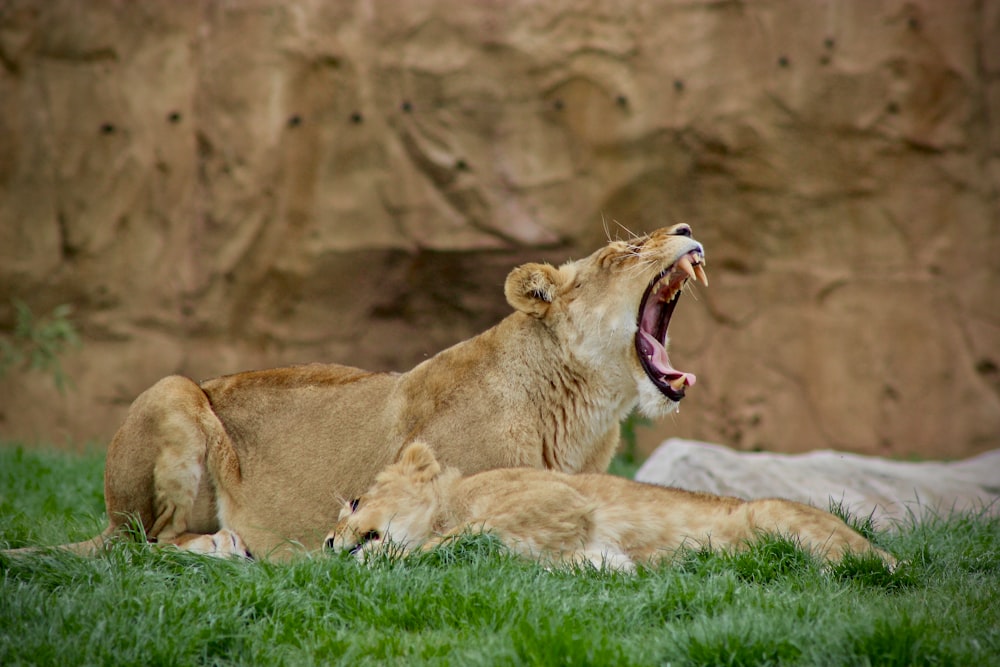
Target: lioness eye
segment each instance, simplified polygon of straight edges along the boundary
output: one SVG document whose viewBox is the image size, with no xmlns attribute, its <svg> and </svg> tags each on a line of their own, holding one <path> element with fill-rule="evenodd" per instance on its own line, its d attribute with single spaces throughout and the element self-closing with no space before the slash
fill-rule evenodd
<svg viewBox="0 0 1000 667">
<path fill-rule="evenodd" d="M 357 511 L 358 506 L 360 502 L 360 498 L 354 498 L 349 501 L 349 504 L 351 512 L 353 512 Z"/>
</svg>

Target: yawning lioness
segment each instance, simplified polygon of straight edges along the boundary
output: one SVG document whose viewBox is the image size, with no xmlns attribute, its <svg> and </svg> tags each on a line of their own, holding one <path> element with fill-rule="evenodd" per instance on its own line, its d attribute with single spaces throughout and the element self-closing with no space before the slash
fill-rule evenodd
<svg viewBox="0 0 1000 667">
<path fill-rule="evenodd" d="M 137 398 L 108 449 L 104 491 L 110 524 L 101 536 L 67 547 L 90 553 L 135 516 L 151 541 L 220 554 L 250 551 L 256 556 L 285 555 L 296 545 L 317 549 L 337 517 L 338 499 L 360 495 L 383 467 L 397 460 L 404 444 L 418 438 L 430 444 L 441 461 L 466 473 L 501 467 L 524 466 L 570 472 L 605 470 L 619 441 L 619 423 L 636 405 L 651 418 L 672 412 L 696 377 L 674 369 L 667 355 L 667 328 L 683 287 L 691 279 L 705 282 L 704 252 L 687 225 L 677 225 L 625 241 L 614 241 L 587 257 L 558 267 L 531 263 L 514 268 L 505 282 L 505 296 L 515 311 L 492 329 L 445 350 L 405 373 L 376 373 L 345 366 L 319 364 L 246 372 L 198 383 L 180 376 L 165 377 Z"/>
</svg>

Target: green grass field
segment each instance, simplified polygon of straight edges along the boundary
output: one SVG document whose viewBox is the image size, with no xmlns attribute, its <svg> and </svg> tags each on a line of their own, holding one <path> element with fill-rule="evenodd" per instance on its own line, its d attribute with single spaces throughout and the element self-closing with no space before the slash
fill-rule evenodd
<svg viewBox="0 0 1000 667">
<path fill-rule="evenodd" d="M 965 514 L 904 525 L 874 535 L 874 540 L 906 562 L 892 574 L 872 559 L 854 558 L 828 570 L 783 538 L 765 539 L 737 556 L 690 551 L 671 564 L 626 575 L 591 569 L 547 569 L 511 556 L 491 536 L 468 536 L 429 553 L 404 559 L 387 557 L 366 568 L 349 557 L 318 555 L 289 564 L 216 560 L 124 541 L 97 558 L 87 559 L 52 550 L 25 558 L 0 557 L 0 665 L 188 665 L 217 664 L 290 665 L 364 664 L 435 665 L 1000 665 L 1000 519 Z M 51 544 L 89 537 L 103 527 L 102 454 L 79 456 L 22 449 L 10 443 L 0 445 L 0 547 Z"/>
</svg>

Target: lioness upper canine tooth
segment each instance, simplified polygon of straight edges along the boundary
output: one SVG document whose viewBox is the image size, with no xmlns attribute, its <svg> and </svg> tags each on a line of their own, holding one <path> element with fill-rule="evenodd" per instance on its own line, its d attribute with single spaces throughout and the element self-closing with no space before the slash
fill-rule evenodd
<svg viewBox="0 0 1000 667">
<path fill-rule="evenodd" d="M 690 260 L 686 254 L 677 261 L 677 266 L 683 270 L 692 280 L 697 281 L 697 277 L 694 269 Z"/>
<path fill-rule="evenodd" d="M 708 286 L 708 282 L 707 275 L 704 269 L 702 264 L 698 264 L 693 267 L 694 272 L 697 276 L 697 277 L 703 284 L 706 288 Z"/>
</svg>

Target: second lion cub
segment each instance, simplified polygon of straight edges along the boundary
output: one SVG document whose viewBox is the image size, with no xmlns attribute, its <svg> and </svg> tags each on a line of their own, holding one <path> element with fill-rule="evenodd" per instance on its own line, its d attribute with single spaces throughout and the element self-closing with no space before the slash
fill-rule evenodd
<svg viewBox="0 0 1000 667">
<path fill-rule="evenodd" d="M 614 569 L 631 570 L 635 565 L 669 557 L 679 547 L 741 548 L 760 533 L 775 533 L 798 540 L 803 548 L 823 558 L 836 561 L 848 552 L 875 552 L 891 567 L 896 559 L 876 547 L 833 514 L 807 505 L 782 499 L 744 500 L 640 483 L 605 474 L 574 474 L 528 468 L 496 469 L 462 477 L 456 468 L 442 469 L 430 448 L 420 441 L 406 446 L 399 460 L 379 473 L 373 486 L 358 499 L 345 504 L 336 527 L 326 538 L 327 548 L 362 554 L 388 541 L 407 551 L 417 547 L 429 548 L 454 535 L 470 530 L 494 531 L 508 547 L 525 556 L 568 562 L 589 562 Z"/>
</svg>

